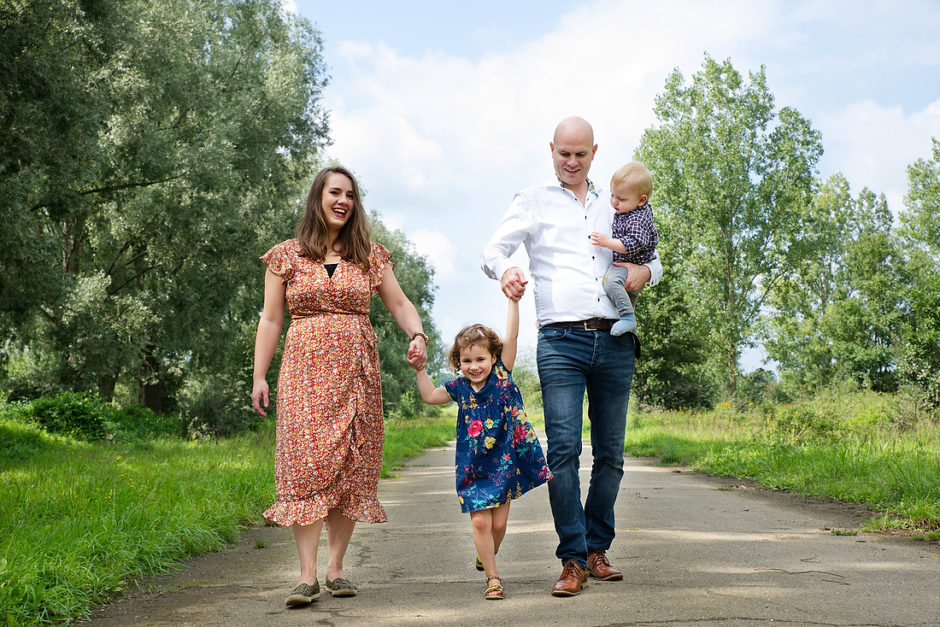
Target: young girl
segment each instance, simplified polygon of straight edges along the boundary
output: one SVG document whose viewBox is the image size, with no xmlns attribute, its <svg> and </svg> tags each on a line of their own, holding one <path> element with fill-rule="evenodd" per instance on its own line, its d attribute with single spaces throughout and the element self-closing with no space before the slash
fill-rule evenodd
<svg viewBox="0 0 940 627">
<path fill-rule="evenodd" d="M 463 375 L 436 389 L 424 367 L 417 371 L 417 382 L 424 403 L 436 405 L 454 401 L 458 403 L 456 458 L 456 487 L 462 512 L 470 513 L 474 542 L 478 553 L 476 567 L 486 573 L 485 599 L 498 600 L 504 597 L 502 582 L 495 564 L 495 555 L 505 534 L 511 500 L 550 480 L 552 476 L 533 428 L 526 418 L 521 395 L 510 374 L 516 356 L 519 316 L 517 300 L 509 300 L 506 334 L 502 342 L 494 331 L 480 324 L 471 325 L 458 333 L 449 355 L 450 366 Z"/>
</svg>

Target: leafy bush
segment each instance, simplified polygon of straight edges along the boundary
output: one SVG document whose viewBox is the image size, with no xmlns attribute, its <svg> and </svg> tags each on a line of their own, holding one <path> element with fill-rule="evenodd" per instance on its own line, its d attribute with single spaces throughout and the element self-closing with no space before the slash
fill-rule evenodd
<svg viewBox="0 0 940 627">
<path fill-rule="evenodd" d="M 178 417 L 170 415 L 160 415 L 141 405 L 132 405 L 121 408 L 111 408 L 108 428 L 114 439 L 123 441 L 140 439 L 147 440 L 157 438 L 178 437 L 182 435 L 182 426 Z"/>
<path fill-rule="evenodd" d="M 771 428 L 768 434 L 776 442 L 787 444 L 813 444 L 831 442 L 837 438 L 841 431 L 841 426 L 835 418 L 826 411 L 817 409 L 805 404 L 783 406 L 775 406 L 765 410 L 765 414 L 768 418 Z"/>
<path fill-rule="evenodd" d="M 47 432 L 65 435 L 85 440 L 97 440 L 104 439 L 108 433 L 106 419 L 111 413 L 111 407 L 96 395 L 66 391 L 53 396 L 43 396 L 27 404 L 21 415 L 28 421 L 41 425 Z"/>
<path fill-rule="evenodd" d="M 262 422 L 250 407 L 249 392 L 246 382 L 230 376 L 204 373 L 189 377 L 182 386 L 177 396 L 184 435 L 197 438 L 209 436 L 227 436 L 250 429 Z M 274 416 L 274 402 L 267 408 L 268 416 Z"/>
</svg>

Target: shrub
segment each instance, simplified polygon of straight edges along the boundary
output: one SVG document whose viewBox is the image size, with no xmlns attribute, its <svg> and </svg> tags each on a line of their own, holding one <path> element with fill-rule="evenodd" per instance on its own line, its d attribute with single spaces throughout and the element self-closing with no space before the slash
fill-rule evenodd
<svg viewBox="0 0 940 627">
<path fill-rule="evenodd" d="M 253 428 L 263 421 L 250 407 L 249 390 L 246 383 L 231 376 L 204 373 L 190 376 L 183 384 L 177 396 L 184 435 L 191 437 L 227 436 Z M 274 402 L 266 409 L 269 416 L 274 416 Z"/>
<path fill-rule="evenodd" d="M 47 432 L 61 434 L 85 440 L 101 440 L 107 435 L 106 420 L 111 412 L 111 407 L 96 395 L 66 391 L 53 396 L 40 397 L 27 404 L 21 415 L 26 420 L 41 425 Z"/>
<path fill-rule="evenodd" d="M 769 420 L 771 429 L 769 434 L 776 442 L 795 445 L 831 442 L 838 436 L 841 430 L 838 421 L 826 411 L 815 409 L 807 404 L 799 404 L 786 406 L 776 406 L 768 408 L 765 413 Z"/>
<path fill-rule="evenodd" d="M 140 405 L 131 405 L 123 408 L 112 408 L 110 418 L 109 428 L 115 439 L 124 440 L 163 438 L 182 435 L 182 426 L 177 416 L 157 414 L 147 408 Z"/>
</svg>

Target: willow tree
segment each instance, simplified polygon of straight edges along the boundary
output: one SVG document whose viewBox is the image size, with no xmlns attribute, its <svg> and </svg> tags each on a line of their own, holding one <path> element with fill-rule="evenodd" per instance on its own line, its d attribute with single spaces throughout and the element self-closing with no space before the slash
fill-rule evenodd
<svg viewBox="0 0 940 627">
<path fill-rule="evenodd" d="M 707 56 L 701 69 L 688 84 L 677 69 L 667 79 L 664 91 L 656 97 L 654 111 L 659 122 L 645 132 L 636 156 L 653 171 L 655 210 L 676 215 L 677 236 L 689 245 L 683 265 L 688 287 L 695 290 L 696 311 L 692 315 L 707 324 L 712 355 L 724 376 L 729 393 L 735 392 L 741 350 L 754 342 L 762 308 L 775 286 L 806 253 L 803 241 L 805 209 L 812 197 L 815 168 L 822 151 L 820 135 L 793 107 L 776 110 L 763 68 L 744 77 L 727 60 L 719 63 Z"/>
<path fill-rule="evenodd" d="M 110 397 L 119 378 L 156 409 L 167 393 L 162 384 L 195 373 L 220 372 L 243 360 L 244 334 L 255 324 L 263 274 L 257 270 L 257 256 L 272 242 L 288 236 L 320 148 L 327 142 L 326 116 L 319 103 L 327 80 L 319 34 L 307 22 L 284 12 L 278 0 L 85 0 L 21 0 L 0 4 L 0 73 L 4 84 L 0 104 L 0 216 L 4 224 L 0 241 L 0 325 L 33 355 L 52 356 L 47 374 L 64 387 L 95 389 Z"/>
</svg>

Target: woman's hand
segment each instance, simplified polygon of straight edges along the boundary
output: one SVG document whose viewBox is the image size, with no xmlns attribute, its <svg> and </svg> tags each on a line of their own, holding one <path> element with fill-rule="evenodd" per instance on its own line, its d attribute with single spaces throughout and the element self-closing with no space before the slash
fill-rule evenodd
<svg viewBox="0 0 940 627">
<path fill-rule="evenodd" d="M 254 382 L 253 388 L 251 396 L 253 409 L 262 417 L 267 417 L 266 413 L 259 403 L 262 401 L 265 408 L 269 406 L 269 387 L 265 379 L 261 379 Z"/>
<path fill-rule="evenodd" d="M 416 336 L 410 343 L 406 356 L 408 363 L 416 370 L 420 370 L 426 366 L 428 360 L 427 351 L 427 347 L 422 336 Z"/>
</svg>

